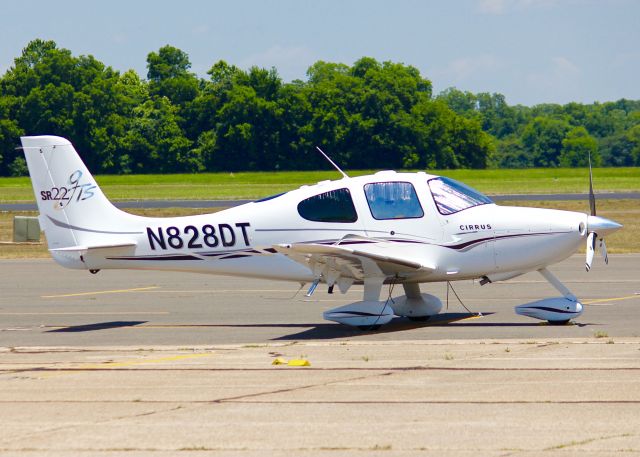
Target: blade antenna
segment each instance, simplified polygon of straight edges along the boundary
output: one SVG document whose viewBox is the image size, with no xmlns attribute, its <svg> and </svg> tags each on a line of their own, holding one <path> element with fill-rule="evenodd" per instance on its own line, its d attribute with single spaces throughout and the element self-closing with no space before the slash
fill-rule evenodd
<svg viewBox="0 0 640 457">
<path fill-rule="evenodd" d="M 339 168 L 337 164 L 332 161 L 327 154 L 324 153 L 320 147 L 316 146 L 316 149 L 328 160 L 331 165 L 335 168 L 342 174 L 344 178 L 349 178 L 349 177 L 343 170 Z"/>
<path fill-rule="evenodd" d="M 592 166 L 591 162 L 591 158 L 590 151 L 588 156 L 589 164 L 589 198 L 590 210 L 591 216 L 596 216 L 596 204 L 595 197 L 593 189 Z"/>
</svg>

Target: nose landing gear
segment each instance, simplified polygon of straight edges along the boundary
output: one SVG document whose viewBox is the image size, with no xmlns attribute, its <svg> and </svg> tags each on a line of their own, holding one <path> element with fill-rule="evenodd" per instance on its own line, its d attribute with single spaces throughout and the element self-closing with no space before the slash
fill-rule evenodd
<svg viewBox="0 0 640 457">
<path fill-rule="evenodd" d="M 572 319 L 580 316 L 583 311 L 583 306 L 579 301 L 576 296 L 569 291 L 548 269 L 544 268 L 537 271 L 564 296 L 539 300 L 514 307 L 517 314 L 542 320 L 546 320 L 552 325 L 565 325 Z"/>
</svg>

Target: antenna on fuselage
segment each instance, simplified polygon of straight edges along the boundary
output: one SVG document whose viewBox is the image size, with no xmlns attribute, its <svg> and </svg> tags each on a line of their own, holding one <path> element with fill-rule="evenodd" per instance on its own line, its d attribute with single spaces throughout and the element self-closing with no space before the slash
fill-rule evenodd
<svg viewBox="0 0 640 457">
<path fill-rule="evenodd" d="M 337 164 L 332 161 L 327 154 L 324 153 L 320 147 L 316 146 L 316 149 L 329 161 L 331 165 L 335 168 L 342 174 L 344 178 L 349 178 L 349 177 L 343 170 L 339 168 Z"/>
</svg>

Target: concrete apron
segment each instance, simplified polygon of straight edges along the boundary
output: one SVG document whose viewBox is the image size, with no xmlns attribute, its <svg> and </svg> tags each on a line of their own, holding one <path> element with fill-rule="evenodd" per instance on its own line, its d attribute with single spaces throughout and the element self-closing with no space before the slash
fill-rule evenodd
<svg viewBox="0 0 640 457">
<path fill-rule="evenodd" d="M 612 455 L 624 451 L 626 456 L 640 454 L 640 338 L 592 339 L 414 341 L 304 342 L 187 347 L 0 348 L 0 455 L 193 455 L 194 451 L 207 455 L 390 455 L 538 455 L 562 451 L 562 455 Z M 308 360 L 311 366 L 292 367 L 285 363 L 291 360 Z M 285 364 L 271 365 L 276 358 Z"/>
</svg>

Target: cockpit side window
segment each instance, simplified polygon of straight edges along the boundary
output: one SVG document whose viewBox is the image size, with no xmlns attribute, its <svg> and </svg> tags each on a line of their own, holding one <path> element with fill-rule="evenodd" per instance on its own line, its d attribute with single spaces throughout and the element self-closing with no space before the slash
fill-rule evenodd
<svg viewBox="0 0 640 457">
<path fill-rule="evenodd" d="M 371 213 L 374 218 L 378 220 L 400 219 L 411 218 L 420 218 L 424 216 L 424 212 L 418 198 L 415 190 L 412 184 L 408 182 L 378 182 L 364 185 L 364 190 Z"/>
<path fill-rule="evenodd" d="M 429 187 L 439 212 L 444 215 L 452 214 L 476 206 L 494 203 L 491 199 L 478 191 L 462 183 L 447 177 L 439 177 L 428 181 Z"/>
<path fill-rule="evenodd" d="M 303 200 L 298 204 L 297 209 L 300 216 L 309 221 L 321 222 L 350 223 L 356 222 L 358 218 L 350 192 L 347 188 L 343 188 L 326 192 Z"/>
</svg>

